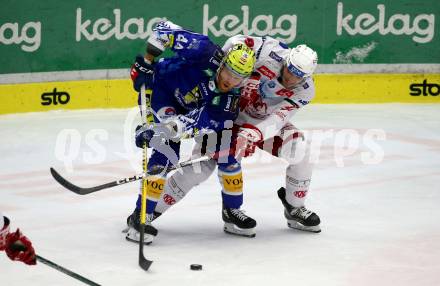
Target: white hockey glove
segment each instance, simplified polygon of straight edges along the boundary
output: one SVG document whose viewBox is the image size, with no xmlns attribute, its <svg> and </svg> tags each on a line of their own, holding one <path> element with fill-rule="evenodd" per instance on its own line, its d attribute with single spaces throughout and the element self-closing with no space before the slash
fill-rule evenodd
<svg viewBox="0 0 440 286">
<path fill-rule="evenodd" d="M 255 152 L 255 148 L 263 141 L 263 136 L 261 132 L 258 128 L 253 125 L 249 124 L 243 124 L 238 130 L 236 139 L 235 150 L 236 157 L 246 157 L 250 156 Z"/>
</svg>

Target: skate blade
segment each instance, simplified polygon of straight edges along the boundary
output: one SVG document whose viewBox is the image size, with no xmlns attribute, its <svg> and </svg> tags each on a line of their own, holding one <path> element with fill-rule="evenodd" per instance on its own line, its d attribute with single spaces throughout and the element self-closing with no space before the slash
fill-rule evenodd
<svg viewBox="0 0 440 286">
<path fill-rule="evenodd" d="M 305 226 L 302 224 L 296 221 L 292 220 L 288 220 L 287 224 L 289 228 L 295 229 L 303 231 L 314 232 L 312 233 L 317 233 L 321 232 L 320 226 L 319 225 L 313 226 Z"/>
<path fill-rule="evenodd" d="M 126 240 L 131 242 L 138 243 L 139 243 L 140 239 L 140 235 L 139 232 L 134 229 L 130 228 L 127 233 L 126 236 Z M 144 240 L 143 244 L 146 245 L 148 245 L 152 243 L 155 237 L 146 233 L 144 235 Z"/>
<path fill-rule="evenodd" d="M 149 235 L 156 236 L 157 236 L 158 232 L 159 231 L 150 225 L 146 225 L 145 228 L 145 233 Z M 121 231 L 123 233 L 128 233 L 131 227 L 129 226 L 128 226 Z"/>
<path fill-rule="evenodd" d="M 255 228 L 247 229 L 242 229 L 237 227 L 233 224 L 229 223 L 225 223 L 224 226 L 224 232 L 235 235 L 247 237 L 252 238 L 256 236 L 256 233 Z"/>
</svg>

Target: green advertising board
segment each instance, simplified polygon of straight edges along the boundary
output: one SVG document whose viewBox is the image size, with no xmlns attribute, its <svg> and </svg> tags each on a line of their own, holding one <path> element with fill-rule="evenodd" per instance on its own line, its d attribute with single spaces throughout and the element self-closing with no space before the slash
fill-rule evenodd
<svg viewBox="0 0 440 286">
<path fill-rule="evenodd" d="M 81 0 L 71 1 L 23 1 L 2 0 L 0 15 L 0 74 L 38 72 L 128 68 L 136 54 L 143 52 L 145 39 L 150 35 L 155 23 L 165 18 L 191 30 L 209 35 L 216 43 L 221 44 L 229 37 L 236 34 L 267 35 L 277 38 L 291 46 L 301 43 L 306 43 L 318 51 L 320 64 L 373 63 L 387 64 L 410 63 L 440 63 L 439 19 L 440 13 L 440 0 L 417 1 L 413 0 L 392 1 L 360 0 L 326 0 L 234 1 L 165 0 L 161 1 L 132 0 L 128 1 L 104 0 L 90 1 Z"/>
</svg>

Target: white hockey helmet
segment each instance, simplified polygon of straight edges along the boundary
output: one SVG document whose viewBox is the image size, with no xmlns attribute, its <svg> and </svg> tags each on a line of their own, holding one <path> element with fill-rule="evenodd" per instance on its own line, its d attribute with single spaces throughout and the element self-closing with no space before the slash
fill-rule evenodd
<svg viewBox="0 0 440 286">
<path fill-rule="evenodd" d="M 287 58 L 286 63 L 287 69 L 294 75 L 301 78 L 312 75 L 317 66 L 318 57 L 316 52 L 304 44 L 292 48 Z"/>
</svg>

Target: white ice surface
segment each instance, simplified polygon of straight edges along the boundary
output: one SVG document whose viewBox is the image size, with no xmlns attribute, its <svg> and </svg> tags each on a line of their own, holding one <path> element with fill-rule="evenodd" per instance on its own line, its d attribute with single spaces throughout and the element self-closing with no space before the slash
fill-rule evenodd
<svg viewBox="0 0 440 286">
<path fill-rule="evenodd" d="M 124 140 L 130 140 L 131 131 L 123 132 L 128 110 L 69 111 L 0 116 L 0 208 L 12 221 L 12 230 L 19 226 L 32 241 L 38 254 L 103 285 L 390 285 L 440 286 L 440 105 L 311 105 L 297 115 L 295 122 L 298 128 L 332 130 L 334 135 L 325 141 L 314 173 L 307 206 L 319 214 L 322 221 L 322 233 L 316 234 L 299 232 L 287 228 L 281 204 L 275 191 L 284 184 L 283 172 L 286 164 L 279 160 L 266 157 L 260 152 L 243 164 L 245 184 L 245 210 L 258 221 L 256 238 L 251 239 L 227 235 L 222 231 L 221 200 L 218 182 L 215 176 L 195 189 L 183 200 L 156 222 L 160 233 L 152 245 L 145 247 L 145 255 L 155 261 L 147 273 L 137 267 L 138 245 L 125 241 L 121 231 L 134 206 L 138 190 L 137 182 L 85 196 L 78 196 L 62 188 L 50 176 L 49 167 L 53 166 L 77 184 L 88 187 L 139 172 L 140 155 L 132 144 L 124 145 Z M 0 252 L 0 285 L 84 285 L 79 282 L 42 264 L 32 268 L 10 260 Z M 366 165 L 361 160 L 362 152 L 372 152 L 371 146 L 364 142 L 366 131 L 371 128 L 384 130 L 387 139 L 374 141 L 385 154 L 381 163 Z M 341 129 L 354 129 L 359 135 L 360 144 L 351 141 L 352 154 L 342 157 L 344 150 L 337 150 Z M 65 150 L 57 139 L 64 129 L 78 130 L 80 147 L 76 157 L 74 144 Z M 75 155 L 70 172 L 59 158 L 60 154 Z M 104 136 L 94 138 L 106 153 L 100 159 L 93 147 L 93 132 Z M 189 271 L 190 263 L 203 264 L 203 271 Z"/>
</svg>

